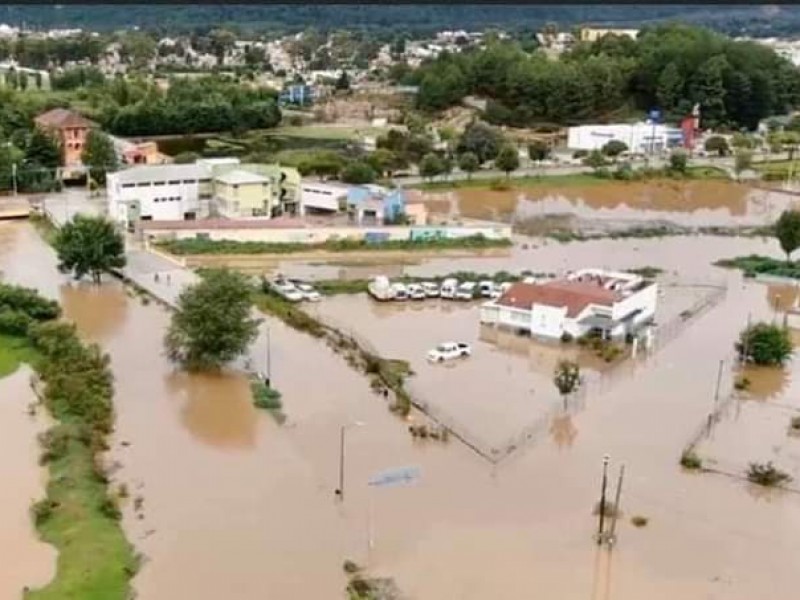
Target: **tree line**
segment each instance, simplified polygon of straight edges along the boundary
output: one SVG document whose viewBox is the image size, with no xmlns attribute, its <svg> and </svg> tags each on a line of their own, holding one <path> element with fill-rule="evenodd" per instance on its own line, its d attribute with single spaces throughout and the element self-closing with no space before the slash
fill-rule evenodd
<svg viewBox="0 0 800 600">
<path fill-rule="evenodd" d="M 405 77 L 405 82 L 419 85 L 418 108 L 430 111 L 438 111 L 459 103 L 465 96 L 474 95 L 489 99 L 485 117 L 492 123 L 515 126 L 528 126 L 544 122 L 566 124 L 594 121 L 607 121 L 619 116 L 659 108 L 668 119 L 686 115 L 696 103 L 702 107 L 702 127 L 755 128 L 759 120 L 774 114 L 783 114 L 800 103 L 800 70 L 768 48 L 750 41 L 736 41 L 706 29 L 680 24 L 670 24 L 644 28 L 635 39 L 608 35 L 593 43 L 580 43 L 557 60 L 548 59 L 542 52 L 527 53 L 514 41 L 497 41 L 487 47 L 453 55 L 445 53 Z"/>
</svg>

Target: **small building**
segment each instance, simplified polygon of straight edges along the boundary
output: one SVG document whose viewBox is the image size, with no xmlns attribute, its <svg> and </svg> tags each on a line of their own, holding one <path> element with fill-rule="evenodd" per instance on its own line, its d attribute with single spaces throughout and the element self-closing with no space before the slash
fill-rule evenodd
<svg viewBox="0 0 800 600">
<path fill-rule="evenodd" d="M 62 152 L 62 164 L 66 169 L 83 166 L 81 156 L 85 146 L 89 131 L 99 125 L 74 111 L 62 108 L 55 108 L 37 116 L 34 120 L 36 126 L 57 138 Z"/>
<path fill-rule="evenodd" d="M 218 212 L 225 217 L 234 218 L 264 217 L 269 218 L 273 215 L 273 197 L 270 179 L 262 175 L 241 169 L 237 169 L 214 176 L 213 182 L 214 190 L 214 204 Z"/>
<path fill-rule="evenodd" d="M 611 35 L 619 37 L 627 37 L 635 41 L 640 31 L 637 29 L 610 28 L 600 28 L 584 27 L 580 29 L 579 36 L 579 40 L 582 42 L 595 42 L 607 35 Z"/>
<path fill-rule="evenodd" d="M 150 141 L 136 143 L 125 139 L 114 136 L 109 136 L 115 149 L 120 164 L 127 165 L 156 165 L 170 163 L 170 158 L 159 151 L 156 142 Z"/>
<path fill-rule="evenodd" d="M 584 269 L 568 275 L 564 278 L 540 283 L 514 283 L 500 298 L 485 303 L 481 306 L 480 317 L 481 323 L 502 326 L 537 337 L 547 339 L 559 339 L 566 334 L 574 338 L 594 333 L 608 339 L 619 339 L 635 333 L 653 320 L 657 302 L 657 284 L 634 274 L 606 271 L 598 269 Z"/>
<path fill-rule="evenodd" d="M 300 210 L 302 215 L 317 213 L 337 213 L 345 209 L 350 186 L 335 182 L 329 182 L 307 181 L 301 181 L 300 192 Z"/>
<path fill-rule="evenodd" d="M 170 221 L 196 219 L 202 211 L 201 202 L 210 200 L 212 192 L 212 172 L 207 166 L 196 164 L 138 166 L 108 174 L 106 183 L 108 210 L 109 217 L 123 227 L 130 228 L 140 221 Z"/>
<path fill-rule="evenodd" d="M 396 223 L 405 214 L 406 202 L 405 192 L 401 189 L 388 189 L 378 185 L 369 184 L 367 185 L 351 187 L 347 195 L 347 210 L 359 225 L 370 222 L 384 224 Z"/>
<path fill-rule="evenodd" d="M 681 129 L 660 124 L 645 122 L 630 124 L 584 125 L 568 128 L 568 138 L 567 145 L 570 150 L 582 150 L 586 151 L 601 150 L 609 141 L 618 141 L 624 143 L 632 153 L 648 153 L 657 152 L 683 145 L 683 133 Z"/>
</svg>

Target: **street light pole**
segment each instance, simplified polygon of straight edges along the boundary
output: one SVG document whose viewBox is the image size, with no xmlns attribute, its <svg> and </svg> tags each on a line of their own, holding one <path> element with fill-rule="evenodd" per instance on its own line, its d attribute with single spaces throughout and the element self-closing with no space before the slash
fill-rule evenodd
<svg viewBox="0 0 800 600">
<path fill-rule="evenodd" d="M 607 453 L 603 458 L 603 471 L 601 489 L 601 495 L 599 509 L 599 520 L 597 538 L 597 544 L 600 545 L 604 542 L 604 524 L 606 499 L 607 479 L 607 471 L 610 458 Z"/>
<path fill-rule="evenodd" d="M 271 387 L 271 348 L 270 331 L 269 326 L 265 326 L 266 336 L 266 371 L 265 384 L 267 387 Z"/>
<path fill-rule="evenodd" d="M 339 467 L 339 477 L 338 488 L 334 491 L 339 500 L 343 502 L 344 498 L 344 482 L 345 460 L 345 431 L 351 426 L 362 426 L 365 424 L 360 421 L 354 421 L 350 423 L 344 424 L 340 427 Z"/>
</svg>

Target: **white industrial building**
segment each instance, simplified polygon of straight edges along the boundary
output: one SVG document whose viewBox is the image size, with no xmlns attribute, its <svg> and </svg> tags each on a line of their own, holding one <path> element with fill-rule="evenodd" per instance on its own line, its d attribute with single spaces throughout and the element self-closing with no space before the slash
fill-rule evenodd
<svg viewBox="0 0 800 600">
<path fill-rule="evenodd" d="M 308 212 L 339 212 L 345 205 L 350 187 L 346 185 L 335 183 L 302 180 L 300 187 L 300 198 L 301 214 L 305 214 Z"/>
<path fill-rule="evenodd" d="M 669 148 L 682 146 L 683 142 L 683 134 L 680 129 L 664 125 L 645 122 L 630 124 L 586 125 L 568 128 L 568 138 L 567 145 L 570 150 L 583 150 L 587 151 L 600 150 L 609 142 L 613 140 L 624 142 L 631 153 L 647 153 L 656 152 Z"/>
<path fill-rule="evenodd" d="M 501 297 L 483 304 L 480 311 L 481 323 L 501 326 L 546 339 L 559 339 L 565 334 L 577 338 L 590 333 L 596 333 L 608 339 L 618 339 L 634 333 L 653 320 L 657 302 L 657 284 L 634 274 L 606 271 L 598 269 L 585 269 L 568 274 L 565 278 L 541 283 L 515 283 Z"/>
<path fill-rule="evenodd" d="M 173 164 L 169 165 L 139 166 L 109 174 L 107 178 L 107 188 L 108 210 L 110 218 L 123 227 L 128 227 L 137 220 L 147 221 L 154 220 L 185 220 L 197 218 L 201 210 L 201 202 L 210 198 L 212 187 L 212 171 L 209 166 L 202 164 Z"/>
</svg>

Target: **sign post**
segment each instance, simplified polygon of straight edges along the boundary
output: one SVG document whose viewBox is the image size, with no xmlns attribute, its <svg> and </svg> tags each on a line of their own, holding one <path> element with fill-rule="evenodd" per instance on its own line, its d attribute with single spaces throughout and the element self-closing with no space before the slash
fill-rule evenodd
<svg viewBox="0 0 800 600">
<path fill-rule="evenodd" d="M 656 126 L 659 122 L 661 118 L 661 111 L 657 109 L 651 109 L 649 112 L 649 116 L 652 126 L 651 132 L 650 149 L 650 154 L 653 155 L 655 154 L 655 140 Z"/>
</svg>

